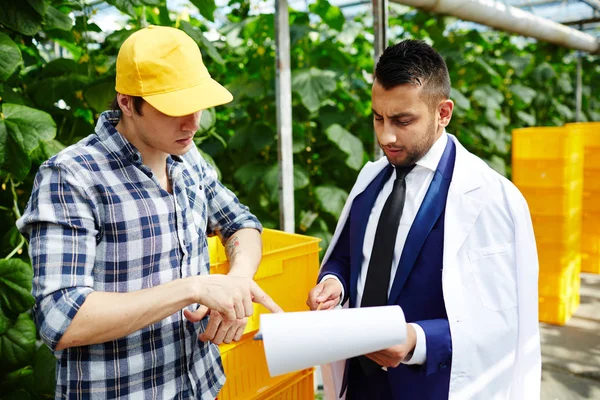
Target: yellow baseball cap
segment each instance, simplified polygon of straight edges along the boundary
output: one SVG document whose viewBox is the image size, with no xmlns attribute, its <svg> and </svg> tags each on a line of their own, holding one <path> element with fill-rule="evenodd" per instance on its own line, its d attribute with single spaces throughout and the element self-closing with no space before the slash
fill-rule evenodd
<svg viewBox="0 0 600 400">
<path fill-rule="evenodd" d="M 160 112 L 170 116 L 182 116 L 230 102 L 233 98 L 232 94 L 212 78 L 204 65 L 199 47 L 194 40 L 184 32 L 176 28 L 156 26 L 151 25 L 132 34 L 123 44 L 119 51 L 116 64 L 116 92 L 123 94 L 141 97 Z"/>
</svg>

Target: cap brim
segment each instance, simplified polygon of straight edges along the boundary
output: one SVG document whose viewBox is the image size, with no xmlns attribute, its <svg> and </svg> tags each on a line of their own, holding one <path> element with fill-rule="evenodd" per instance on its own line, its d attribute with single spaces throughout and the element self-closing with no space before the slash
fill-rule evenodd
<svg viewBox="0 0 600 400">
<path fill-rule="evenodd" d="M 229 103 L 233 100 L 232 94 L 226 89 L 214 80 L 210 78 L 193 87 L 167 93 L 157 94 L 143 97 L 145 101 L 164 114 L 175 117 L 189 115 L 195 112 L 202 110 Z"/>
</svg>

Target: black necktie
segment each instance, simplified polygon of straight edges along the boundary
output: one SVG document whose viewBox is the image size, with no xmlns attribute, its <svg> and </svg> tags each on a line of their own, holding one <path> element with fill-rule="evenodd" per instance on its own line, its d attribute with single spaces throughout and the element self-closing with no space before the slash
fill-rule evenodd
<svg viewBox="0 0 600 400">
<path fill-rule="evenodd" d="M 386 201 L 379 219 L 377 227 L 361 303 L 361 307 L 383 306 L 387 305 L 389 284 L 397 234 L 406 196 L 406 187 L 405 176 L 415 167 L 412 165 L 407 167 L 396 167 L 396 177 L 392 191 Z M 378 364 L 361 355 L 358 359 L 366 375 L 370 375 L 381 368 Z"/>
</svg>

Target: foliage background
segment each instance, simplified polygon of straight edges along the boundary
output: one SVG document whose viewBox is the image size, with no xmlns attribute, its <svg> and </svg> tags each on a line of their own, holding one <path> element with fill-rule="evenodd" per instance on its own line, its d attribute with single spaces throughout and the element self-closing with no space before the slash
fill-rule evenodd
<svg viewBox="0 0 600 400">
<path fill-rule="evenodd" d="M 39 164 L 63 148 L 92 133 L 96 119 L 114 96 L 115 57 L 122 42 L 134 31 L 147 24 L 175 26 L 191 35 L 200 44 L 209 72 L 235 94 L 234 103 L 204 113 L 196 143 L 210 161 L 218 164 L 223 182 L 235 191 L 267 227 L 278 227 L 277 149 L 275 111 L 275 60 L 274 19 L 272 14 L 252 15 L 250 0 L 229 0 L 230 13 L 215 22 L 215 0 L 189 0 L 200 11 L 199 19 L 167 9 L 166 0 L 98 0 L 88 4 L 73 0 L 3 0 L 0 9 L 0 355 L 0 399 L 53 398 L 55 357 L 39 342 L 30 314 L 32 273 L 24 240 L 14 226 L 29 197 L 33 179 Z M 293 116 L 296 231 L 321 237 L 326 248 L 338 216 L 359 169 L 372 156 L 373 142 L 370 103 L 373 34 L 371 17 L 363 14 L 347 21 L 339 9 L 323 0 L 310 5 L 308 13 L 290 10 L 291 56 L 293 79 Z M 472 151 L 489 162 L 498 171 L 510 177 L 510 130 L 525 126 L 561 125 L 574 120 L 576 55 L 572 51 L 492 31 L 458 29 L 454 19 L 390 5 L 391 43 L 404 38 L 420 38 L 428 41 L 445 56 L 450 71 L 456 110 L 449 129 Z M 597 57 L 583 56 L 583 120 L 600 120 L 600 67 Z M 90 20 L 98 6 L 109 3 L 128 17 L 127 26 L 108 35 Z M 216 27 L 219 34 L 216 40 L 207 39 Z"/>
</svg>

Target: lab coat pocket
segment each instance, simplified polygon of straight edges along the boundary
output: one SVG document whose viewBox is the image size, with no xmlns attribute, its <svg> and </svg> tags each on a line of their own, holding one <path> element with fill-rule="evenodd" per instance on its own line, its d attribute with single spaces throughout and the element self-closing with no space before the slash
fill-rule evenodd
<svg viewBox="0 0 600 400">
<path fill-rule="evenodd" d="M 469 251 L 468 255 L 478 294 L 483 306 L 494 311 L 500 311 L 515 307 L 517 304 L 517 295 L 515 261 L 515 247 L 513 243 L 495 245 Z"/>
</svg>

